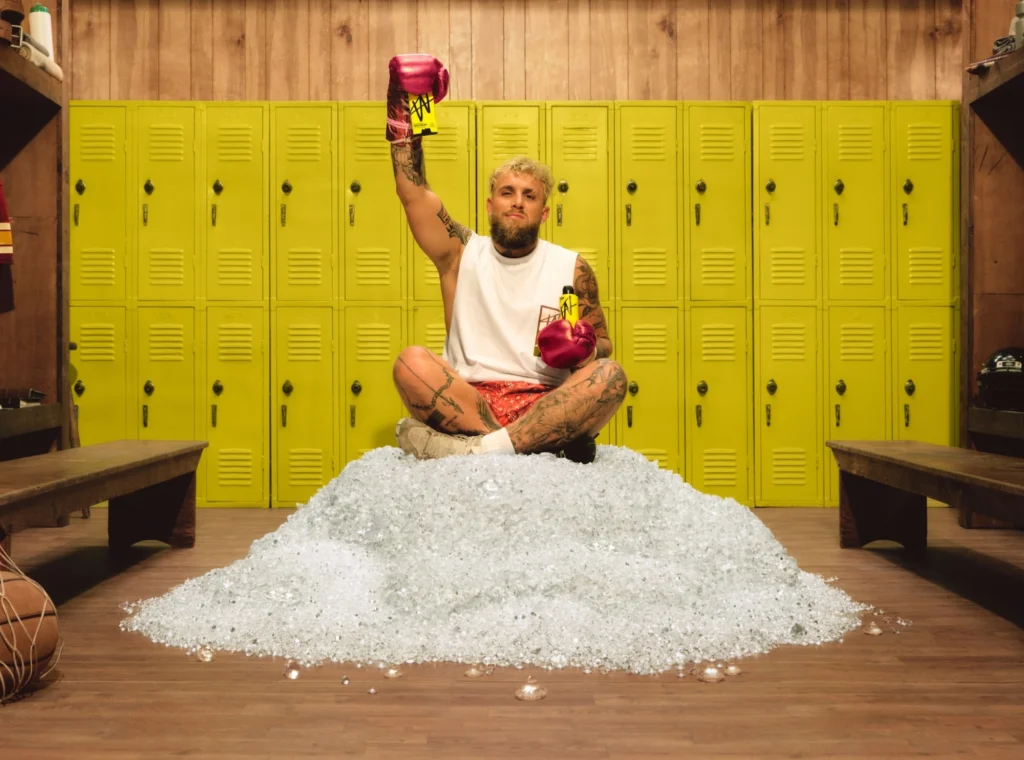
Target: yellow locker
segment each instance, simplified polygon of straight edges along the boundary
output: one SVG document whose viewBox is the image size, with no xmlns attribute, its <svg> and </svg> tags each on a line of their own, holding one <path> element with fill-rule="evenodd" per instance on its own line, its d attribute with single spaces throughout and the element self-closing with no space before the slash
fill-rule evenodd
<svg viewBox="0 0 1024 760">
<path fill-rule="evenodd" d="M 437 107 L 439 134 L 423 137 L 425 167 L 428 184 L 439 197 L 451 218 L 471 229 L 476 229 L 475 123 L 473 103 L 442 101 Z M 406 239 L 410 256 L 410 269 L 413 273 L 412 295 L 416 301 L 441 300 L 440 281 L 436 267 L 414 240 L 410 230 Z M 400 223 L 407 228 L 404 212 Z"/>
<path fill-rule="evenodd" d="M 892 186 L 896 252 L 897 296 L 898 300 L 951 300 L 954 295 L 953 269 L 955 261 L 953 249 L 954 201 L 955 145 L 953 137 L 954 111 L 950 104 L 897 103 L 893 105 L 895 169 Z"/>
<path fill-rule="evenodd" d="M 345 404 L 343 421 L 346 462 L 356 460 L 373 448 L 397 445 L 395 437 L 395 425 L 404 414 L 404 408 L 393 381 L 393 366 L 399 352 L 405 344 L 403 325 L 404 314 L 400 307 L 350 306 L 346 307 L 343 386 Z"/>
<path fill-rule="evenodd" d="M 616 353 L 627 377 L 627 394 L 617 414 L 619 443 L 642 454 L 665 469 L 682 472 L 679 454 L 682 444 L 679 426 L 680 377 L 679 356 L 679 309 L 672 307 L 651 307 L 623 306 L 619 315 L 621 342 Z"/>
<path fill-rule="evenodd" d="M 895 359 L 896 370 L 893 374 L 893 439 L 914 440 L 944 445 L 955 445 L 955 420 L 954 375 L 955 369 L 954 308 L 942 306 L 901 306 L 893 310 L 893 329 L 896 350 Z"/>
<path fill-rule="evenodd" d="M 345 274 L 344 278 L 345 298 L 351 301 L 394 301 L 402 298 L 403 240 L 407 235 L 404 213 L 395 191 L 395 181 L 390 152 L 390 144 L 383 136 L 386 120 L 385 104 L 346 104 L 342 112 L 344 154 L 342 183 Z"/>
<path fill-rule="evenodd" d="M 749 341 L 748 342 L 750 313 L 746 307 L 701 307 L 690 309 L 685 393 L 686 399 L 687 480 L 699 491 L 735 499 L 747 505 L 752 502 L 749 483 L 751 427 Z"/>
<path fill-rule="evenodd" d="M 264 443 L 266 436 L 267 367 L 265 360 L 265 310 L 261 307 L 210 306 L 207 313 L 207 361 L 206 384 L 207 424 L 207 502 L 258 506 L 266 501 L 264 486 Z"/>
<path fill-rule="evenodd" d="M 206 206 L 206 241 L 207 299 L 214 301 L 260 300 L 265 297 L 265 279 L 269 202 L 266 191 L 265 130 L 265 107 L 260 105 L 211 104 L 205 106 L 206 171 L 205 176 Z"/>
<path fill-rule="evenodd" d="M 71 185 L 70 270 L 70 297 L 72 302 L 93 301 L 123 301 L 127 296 L 127 229 L 126 206 L 127 174 L 127 110 L 123 105 L 113 106 L 76 105 L 70 108 L 70 159 L 69 176 Z"/>
<path fill-rule="evenodd" d="M 834 300 L 880 301 L 886 296 L 886 224 L 887 154 L 886 105 L 882 103 L 830 103 L 825 106 L 823 117 L 826 146 L 824 188 L 828 298 Z"/>
<path fill-rule="evenodd" d="M 138 439 L 194 440 L 195 434 L 195 310 L 189 306 L 169 307 L 141 307 L 138 311 L 138 367 L 136 375 L 138 385 Z"/>
<path fill-rule="evenodd" d="M 196 110 L 193 105 L 140 105 L 137 112 L 137 156 L 135 194 L 137 214 L 138 296 L 140 301 L 171 301 L 190 302 L 195 298 L 196 260 L 196 167 L 195 128 Z"/>
<path fill-rule="evenodd" d="M 623 301 L 671 301 L 679 298 L 678 284 L 682 242 L 679 234 L 680 194 L 679 130 L 680 122 L 678 106 L 671 104 L 616 104 L 617 175 L 616 180 L 617 248 L 619 252 L 618 295 Z"/>
<path fill-rule="evenodd" d="M 888 365 L 886 308 L 882 306 L 830 307 L 826 315 L 828 341 L 826 345 L 828 370 L 825 380 L 826 440 L 885 440 L 889 429 L 888 400 Z M 838 469 L 830 449 L 823 450 L 823 459 L 826 464 L 829 504 L 838 504 Z"/>
<path fill-rule="evenodd" d="M 434 304 L 426 305 L 417 304 L 411 309 L 412 317 L 411 332 L 412 338 L 411 345 L 424 346 L 439 357 L 443 355 L 447 336 L 443 306 Z"/>
<path fill-rule="evenodd" d="M 801 506 L 821 504 L 821 488 L 817 461 L 821 450 L 819 392 L 818 335 L 818 310 L 816 306 L 764 306 L 759 309 L 755 350 L 756 399 L 758 488 L 756 499 L 758 505 Z"/>
<path fill-rule="evenodd" d="M 754 157 L 755 199 L 754 217 L 756 231 L 755 274 L 759 299 L 812 301 L 818 298 L 819 180 L 818 145 L 818 105 L 813 103 L 758 104 L 754 104 L 754 131 L 756 136 Z"/>
<path fill-rule="evenodd" d="M 335 298 L 334 279 L 336 268 L 335 194 L 335 108 L 331 105 L 276 105 L 272 105 L 272 195 L 271 218 L 275 289 L 272 295 L 277 301 L 326 301 Z"/>
<path fill-rule="evenodd" d="M 126 415 L 127 361 L 126 313 L 124 307 L 71 306 L 70 311 L 70 340 L 77 344 L 77 350 L 70 352 L 70 367 L 74 409 L 73 413 L 77 416 L 81 443 L 87 445 L 108 441 L 135 438 L 133 429 L 129 435 Z"/>
<path fill-rule="evenodd" d="M 749 297 L 748 272 L 750 229 L 749 183 L 750 165 L 748 111 L 744 104 L 686 105 L 687 149 L 684 154 L 684 170 L 686 186 L 686 232 L 688 259 L 689 298 L 694 301 L 738 301 Z"/>
<path fill-rule="evenodd" d="M 495 169 L 507 160 L 518 155 L 525 155 L 538 160 L 545 160 L 544 116 L 542 103 L 506 101 L 497 103 L 480 103 L 477 110 L 478 168 L 477 232 L 484 235 L 490 235 L 490 223 L 486 208 L 486 200 L 490 195 L 490 176 Z M 541 224 L 540 237 L 547 237 L 547 224 Z"/>
<path fill-rule="evenodd" d="M 555 187 L 548 204 L 551 208 L 549 223 L 551 241 L 576 252 L 586 260 L 596 275 L 600 296 L 610 302 L 613 296 L 613 288 L 610 280 L 611 206 L 610 197 L 612 168 L 609 138 L 610 107 L 603 104 L 552 104 L 548 106 L 549 164 L 552 170 Z"/>
<path fill-rule="evenodd" d="M 329 306 L 310 307 L 288 306 L 277 308 L 274 314 L 274 374 L 272 380 L 272 427 L 274 438 L 273 483 L 276 504 L 281 507 L 304 503 L 335 475 L 334 448 L 335 383 L 334 378 L 334 309 Z"/>
</svg>

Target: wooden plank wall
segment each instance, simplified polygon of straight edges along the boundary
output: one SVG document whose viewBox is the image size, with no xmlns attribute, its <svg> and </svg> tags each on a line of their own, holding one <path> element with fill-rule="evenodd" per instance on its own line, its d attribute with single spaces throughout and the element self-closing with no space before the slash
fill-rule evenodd
<svg viewBox="0 0 1024 760">
<path fill-rule="evenodd" d="M 397 52 L 429 52 L 450 68 L 452 98 L 484 100 L 595 99 L 960 99 L 962 0 L 504 0 L 103 0 L 72 1 L 71 97 L 77 99 L 292 100 L 383 100 L 386 91 L 388 59 Z"/>
</svg>

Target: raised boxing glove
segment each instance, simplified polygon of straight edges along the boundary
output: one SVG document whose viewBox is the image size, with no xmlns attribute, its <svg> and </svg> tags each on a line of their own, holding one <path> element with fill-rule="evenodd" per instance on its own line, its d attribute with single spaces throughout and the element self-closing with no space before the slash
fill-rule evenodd
<svg viewBox="0 0 1024 760">
<path fill-rule="evenodd" d="M 387 119 L 386 136 L 388 141 L 406 139 L 412 136 L 412 129 L 408 98 L 408 94 L 417 95 L 431 94 L 435 103 L 442 101 L 448 91 L 449 75 L 442 63 L 436 57 L 426 54 L 404 54 L 393 57 L 389 63 L 389 82 L 387 96 Z"/>
<path fill-rule="evenodd" d="M 576 367 L 585 362 L 594 354 L 596 347 L 596 337 L 592 324 L 581 319 L 573 326 L 564 318 L 550 323 L 542 329 L 538 335 L 538 344 L 542 360 L 551 367 L 563 369 Z"/>
</svg>

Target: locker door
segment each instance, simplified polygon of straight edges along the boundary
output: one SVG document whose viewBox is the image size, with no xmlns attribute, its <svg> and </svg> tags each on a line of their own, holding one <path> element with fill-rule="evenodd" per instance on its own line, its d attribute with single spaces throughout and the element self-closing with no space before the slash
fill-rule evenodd
<svg viewBox="0 0 1024 760">
<path fill-rule="evenodd" d="M 544 120 L 542 103 L 487 103 L 479 106 L 477 111 L 479 148 L 478 167 L 477 231 L 483 235 L 490 235 L 490 223 L 486 209 L 486 200 L 490 195 L 489 179 L 493 171 L 508 159 L 520 155 L 525 155 L 538 160 L 544 160 Z M 540 237 L 547 237 L 547 225 L 541 224 Z"/>
<path fill-rule="evenodd" d="M 263 461 L 265 426 L 266 375 L 264 360 L 264 310 L 260 307 L 209 307 L 208 314 L 206 393 L 207 412 L 208 466 L 207 502 L 231 502 L 257 506 L 265 500 L 263 489 Z"/>
<path fill-rule="evenodd" d="M 952 269 L 954 262 L 952 247 L 953 204 L 952 199 L 954 176 L 953 157 L 952 114 L 950 105 L 898 104 L 894 106 L 895 168 L 892 191 L 896 239 L 897 297 L 901 300 L 947 300 L 953 297 Z"/>
<path fill-rule="evenodd" d="M 334 364 L 333 337 L 334 312 L 331 307 L 289 307 L 280 307 L 276 313 L 274 359 L 276 367 L 275 386 L 272 390 L 272 425 L 275 432 L 274 479 L 276 500 L 287 506 L 293 503 L 304 503 L 334 476 Z"/>
<path fill-rule="evenodd" d="M 266 251 L 267 207 L 264 176 L 264 110 L 263 106 L 208 104 L 206 108 L 206 151 L 207 161 L 205 182 L 207 235 L 206 242 L 207 298 L 213 301 L 238 300 L 261 300 L 264 292 L 263 283 Z"/>
<path fill-rule="evenodd" d="M 746 285 L 749 218 L 747 179 L 750 170 L 745 128 L 747 112 L 743 106 L 690 106 L 687 111 L 687 190 L 689 201 L 685 212 L 690 252 L 688 278 L 691 299 L 695 301 L 724 300 L 743 300 L 748 294 Z"/>
<path fill-rule="evenodd" d="M 343 396 L 346 400 L 343 422 L 345 433 L 346 463 L 357 459 L 373 448 L 397 445 L 395 437 L 395 425 L 403 415 L 403 406 L 392 377 L 393 366 L 401 347 L 405 345 L 402 328 L 403 312 L 400 307 L 384 307 L 361 306 L 346 308 L 345 364 Z"/>
<path fill-rule="evenodd" d="M 387 111 L 383 104 L 367 105 L 345 105 L 343 114 L 344 132 L 343 214 L 345 277 L 345 298 L 351 301 L 393 301 L 403 298 L 402 277 L 403 238 L 407 235 L 407 226 L 401 204 L 395 192 L 395 179 L 390 154 L 390 143 L 382 137 Z"/>
<path fill-rule="evenodd" d="M 678 236 L 679 192 L 680 176 L 677 141 L 678 111 L 675 105 L 630 104 L 618 106 L 617 138 L 618 142 L 617 207 L 620 257 L 619 294 L 624 301 L 676 300 L 678 296 L 678 270 L 681 247 Z"/>
<path fill-rule="evenodd" d="M 680 439 L 678 421 L 678 405 L 681 394 L 679 381 L 678 310 L 674 308 L 628 307 L 621 308 L 622 349 L 618 352 L 628 379 L 627 395 L 617 415 L 620 444 L 641 453 L 664 469 L 680 472 L 681 464 L 679 457 Z"/>
<path fill-rule="evenodd" d="M 886 342 L 886 315 L 884 306 L 874 307 L 833 307 L 828 310 L 828 372 L 825 389 L 827 426 L 827 440 L 883 440 L 887 439 L 886 388 L 887 379 Z M 829 503 L 838 504 L 838 469 L 830 449 L 825 449 L 823 456 L 827 464 Z"/>
<path fill-rule="evenodd" d="M 415 305 L 412 311 L 412 345 L 424 346 L 438 356 L 443 356 L 447 336 L 443 305 Z"/>
<path fill-rule="evenodd" d="M 686 387 L 687 407 L 688 481 L 701 492 L 733 498 L 742 503 L 750 503 L 748 484 L 748 438 L 750 406 L 747 311 L 745 307 L 695 307 L 690 311 L 689 358 Z"/>
<path fill-rule="evenodd" d="M 336 270 L 334 206 L 334 109 L 329 105 L 312 107 L 283 105 L 274 107 L 272 145 L 274 150 L 271 219 L 274 241 L 276 301 L 330 300 L 334 297 L 333 278 Z"/>
<path fill-rule="evenodd" d="M 755 265 L 761 299 L 814 300 L 818 296 L 817 279 L 818 214 L 817 109 L 815 105 L 759 105 L 755 106 L 756 151 L 755 160 L 758 185 L 755 189 L 756 206 L 754 217 L 759 243 Z"/>
<path fill-rule="evenodd" d="M 473 104 L 442 102 L 437 109 L 439 134 L 423 137 L 423 147 L 427 178 L 430 186 L 438 195 L 452 219 L 472 229 L 476 227 L 475 194 L 475 158 L 473 140 L 475 124 Z M 407 241 L 413 278 L 413 298 L 417 300 L 441 300 L 440 283 L 437 269 L 408 232 Z M 404 211 L 401 215 L 400 225 L 407 229 Z"/>
<path fill-rule="evenodd" d="M 758 457 L 760 488 L 758 503 L 806 505 L 820 501 L 816 459 L 821 448 L 818 432 L 819 408 L 818 404 L 817 307 L 763 306 L 760 311 L 759 337 L 755 360 L 758 369 L 756 390 L 758 431 L 754 435 L 759 447 Z"/>
<path fill-rule="evenodd" d="M 886 181 L 885 106 L 880 104 L 838 105 L 829 104 L 825 109 L 826 135 L 826 169 L 824 193 L 827 200 L 826 228 L 828 268 L 828 298 L 835 300 L 882 300 L 885 296 L 885 187 Z"/>
<path fill-rule="evenodd" d="M 549 118 L 550 134 L 550 164 L 556 185 L 549 201 L 553 223 L 549 222 L 553 242 L 576 252 L 586 260 L 595 273 L 600 294 L 610 302 L 612 290 L 609 278 L 610 214 L 610 191 L 609 110 L 607 106 L 551 105 Z"/>
<path fill-rule="evenodd" d="M 894 333 L 896 337 L 896 354 L 897 370 L 894 374 L 893 438 L 901 440 L 914 440 L 944 445 L 953 445 L 953 375 L 954 371 L 952 334 L 954 313 L 951 307 L 903 307 L 894 310 Z"/>
<path fill-rule="evenodd" d="M 134 193 L 138 218 L 138 297 L 140 301 L 154 300 L 188 302 L 195 298 L 196 235 L 195 222 L 196 198 L 195 109 L 191 106 L 169 106 L 147 105 L 138 107 L 137 169 Z"/>
<path fill-rule="evenodd" d="M 127 389 L 126 342 L 126 316 L 124 307 L 104 307 L 79 306 L 70 308 L 70 339 L 77 343 L 77 349 L 70 353 L 72 396 L 82 446 L 108 441 L 134 438 L 134 429 L 130 436 L 127 428 L 125 398 Z"/>
<path fill-rule="evenodd" d="M 195 311 L 190 307 L 143 307 L 138 310 L 138 337 L 139 343 L 137 379 L 138 385 L 138 439 L 194 440 L 195 436 L 195 368 L 194 327 Z"/>
<path fill-rule="evenodd" d="M 123 106 L 71 106 L 70 163 L 71 205 L 70 250 L 71 268 L 70 297 L 72 302 L 105 300 L 120 301 L 126 299 L 127 237 L 126 201 L 127 179 L 126 110 Z"/>
</svg>

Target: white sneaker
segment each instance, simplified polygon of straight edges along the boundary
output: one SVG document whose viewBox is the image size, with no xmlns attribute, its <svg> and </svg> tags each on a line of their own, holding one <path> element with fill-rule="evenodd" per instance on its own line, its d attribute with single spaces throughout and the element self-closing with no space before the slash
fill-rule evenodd
<svg viewBox="0 0 1024 760">
<path fill-rule="evenodd" d="M 419 459 L 434 459 L 455 455 L 478 454 L 482 436 L 478 435 L 471 436 L 438 432 L 424 423 L 414 418 L 402 418 L 396 426 L 396 438 L 401 449 Z"/>
</svg>

